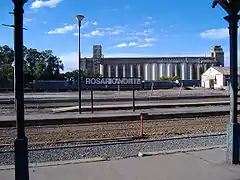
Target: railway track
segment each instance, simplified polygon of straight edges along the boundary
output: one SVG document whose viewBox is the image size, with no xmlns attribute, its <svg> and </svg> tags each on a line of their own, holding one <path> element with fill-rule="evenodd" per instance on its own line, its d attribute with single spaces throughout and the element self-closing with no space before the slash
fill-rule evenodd
<svg viewBox="0 0 240 180">
<path fill-rule="evenodd" d="M 205 99 L 229 99 L 229 95 L 200 95 L 196 94 L 190 95 L 180 95 L 182 96 L 174 95 L 166 95 L 168 96 L 160 95 L 156 95 L 158 94 L 152 95 L 148 94 L 144 96 L 139 96 L 135 95 L 136 101 L 153 101 L 172 100 L 187 100 L 196 99 L 200 100 Z M 63 98 L 55 97 L 50 97 L 46 98 L 25 98 L 25 104 L 36 104 L 55 103 L 69 103 L 69 102 L 73 103 L 77 103 L 78 101 L 78 97 L 61 97 Z M 96 96 L 94 96 L 94 101 L 100 103 L 104 102 L 108 102 L 108 103 L 113 101 L 122 102 L 132 101 L 132 95 L 129 95 L 125 97 L 115 96 L 110 96 L 106 94 L 107 95 L 102 97 Z M 14 104 L 14 98 L 0 98 L 0 104 Z M 88 97 L 82 97 L 82 102 L 90 103 L 92 98 Z"/>
<path fill-rule="evenodd" d="M 167 100 L 169 99 L 161 100 L 149 100 L 151 99 L 144 101 L 136 101 L 136 106 L 137 104 L 146 103 L 144 104 L 149 103 L 149 104 L 158 102 L 165 103 L 188 103 L 207 102 L 212 102 L 229 101 L 229 98 L 205 98 L 203 99 L 183 99 Z M 65 107 L 78 106 L 78 102 L 51 102 L 41 103 L 35 102 L 37 103 L 32 103 L 30 104 L 26 103 L 25 106 L 26 109 L 37 109 L 56 108 Z M 114 102 L 114 100 L 110 102 L 94 102 L 95 107 L 96 106 L 103 105 L 119 105 L 129 103 L 131 103 L 131 101 L 128 101 L 120 102 L 116 100 Z M 14 104 L 0 104 L 0 109 L 3 110 L 14 109 Z M 89 106 L 92 104 L 89 102 L 82 102 L 82 106 Z"/>
<path fill-rule="evenodd" d="M 141 102 L 136 102 L 135 104 L 138 109 L 138 105 L 142 106 L 142 103 L 149 106 L 149 107 L 146 108 L 154 108 L 158 107 L 157 104 L 159 103 L 159 108 L 168 108 L 168 106 L 163 106 L 163 104 L 170 104 L 168 105 L 172 107 L 170 108 L 177 108 L 178 106 L 179 105 L 174 106 L 174 104 L 182 104 L 181 106 L 183 107 L 187 107 L 189 106 L 183 104 L 185 103 L 193 103 L 192 106 L 199 106 L 199 107 L 207 105 L 207 103 L 213 103 L 208 106 L 215 106 L 222 105 L 226 106 L 227 104 L 222 102 L 228 102 L 228 99 L 226 98 L 226 101 L 222 101 L 225 100 L 225 99 L 213 99 L 215 100 L 208 98 L 210 99 L 204 99 L 205 104 L 198 100 L 194 99 L 190 100 L 191 99 L 181 100 L 169 100 L 161 101 L 157 103 L 153 101 Z M 42 114 L 48 114 L 52 114 L 54 109 L 68 107 L 74 107 L 78 106 L 78 103 L 73 103 L 69 102 L 71 103 L 59 103 L 33 104 L 25 104 L 25 115 Z M 95 103 L 94 104 L 94 108 L 98 108 L 93 111 L 103 111 L 110 110 L 117 107 L 116 105 L 120 105 L 119 108 L 121 109 L 121 105 L 126 105 L 126 102 L 100 102 L 102 103 L 97 102 Z M 14 106 L 13 104 L 0 104 L 0 116 L 10 116 L 15 115 L 15 111 Z M 89 103 L 82 103 L 82 107 L 84 108 L 85 107 L 84 111 L 91 111 L 91 107 Z M 110 109 L 99 108 L 102 106 L 100 105 L 110 105 L 109 107 Z M 128 109 L 132 108 L 130 102 L 127 103 L 131 106 L 129 106 Z M 140 107 L 140 109 L 144 108 L 145 106 L 142 107 Z"/>
<path fill-rule="evenodd" d="M 61 144 L 65 144 L 70 142 L 87 143 L 93 141 L 103 141 L 109 139 L 115 139 L 124 138 L 135 137 L 139 136 L 140 126 L 139 122 L 132 122 L 128 121 L 126 122 L 100 123 L 93 124 L 63 125 L 40 126 L 30 127 L 26 127 L 26 133 L 29 140 L 29 145 L 39 144 L 37 145 L 46 144 L 54 144 L 56 143 Z M 215 117 L 184 118 L 168 120 L 170 119 L 153 120 L 145 121 L 144 124 L 144 134 L 150 139 L 154 139 L 167 137 L 171 137 L 179 135 L 194 134 L 207 133 L 222 132 L 226 132 L 226 126 L 229 116 L 217 116 Z M 12 145 L 14 140 L 16 136 L 16 128 L 0 128 L 0 145 Z"/>
</svg>

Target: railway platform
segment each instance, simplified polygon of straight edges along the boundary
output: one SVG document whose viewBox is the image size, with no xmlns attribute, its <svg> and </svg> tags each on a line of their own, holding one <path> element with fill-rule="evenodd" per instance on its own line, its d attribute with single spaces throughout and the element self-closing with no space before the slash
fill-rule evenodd
<svg viewBox="0 0 240 180">
<path fill-rule="evenodd" d="M 138 109 L 134 112 L 131 110 L 116 110 L 100 111 L 92 113 L 90 112 L 80 114 L 77 112 L 52 113 L 43 113 L 29 114 L 25 115 L 25 126 L 40 125 L 50 125 L 61 124 L 90 123 L 105 122 L 128 121 L 136 121 L 140 119 L 140 113 L 143 112 L 149 113 L 148 114 L 147 120 L 153 120 L 165 118 L 176 118 L 183 117 L 187 118 L 200 117 L 212 116 L 223 115 L 229 115 L 229 106 L 210 106 L 204 106 L 199 108 L 193 107 L 165 108 L 142 109 Z M 0 118 L 0 127 L 8 127 L 15 126 L 16 120 L 16 115 L 2 115 Z M 238 107 L 238 114 L 240 111 L 240 107 Z"/>
<path fill-rule="evenodd" d="M 223 146 L 218 148 L 192 151 L 190 150 L 179 152 L 152 153 L 157 155 L 142 157 L 135 157 L 123 159 L 115 159 L 105 161 L 100 158 L 96 158 L 82 161 L 56 162 L 34 165 L 30 165 L 29 173 L 30 175 L 30 179 L 39 180 L 45 179 L 58 180 L 63 180 L 67 179 L 72 180 L 86 179 L 97 180 L 104 180 L 108 179 L 119 180 L 135 179 L 142 180 L 194 180 L 235 180 L 240 179 L 240 166 L 236 165 L 230 165 L 225 163 L 225 158 L 226 150 Z M 9 180 L 14 179 L 14 167 L 1 167 L 0 172 L 0 179 Z"/>
<path fill-rule="evenodd" d="M 124 121 L 135 121 L 140 119 L 140 113 L 143 112 L 149 113 L 148 114 L 147 120 L 153 120 L 165 118 L 176 118 L 183 117 L 187 118 L 197 117 L 201 117 L 221 115 L 229 115 L 229 106 L 212 106 L 210 109 L 209 106 L 198 107 L 200 108 L 192 107 L 167 108 L 140 109 L 137 109 L 134 113 L 130 110 L 116 110 L 100 111 L 92 113 L 90 112 L 80 114 L 77 112 L 68 112 L 56 114 L 54 113 L 41 113 L 31 114 L 25 115 L 25 126 L 38 125 L 47 125 L 64 124 L 87 123 L 107 122 Z M 15 126 L 16 119 L 15 115 L 4 115 L 0 117 L 0 127 L 6 127 Z M 240 112 L 240 107 L 238 107 L 238 112 Z"/>
</svg>

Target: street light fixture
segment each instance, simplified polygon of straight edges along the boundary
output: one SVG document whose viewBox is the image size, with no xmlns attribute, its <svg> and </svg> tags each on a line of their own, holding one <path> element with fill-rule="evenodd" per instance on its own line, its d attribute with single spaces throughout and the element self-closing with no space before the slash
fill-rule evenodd
<svg viewBox="0 0 240 180">
<path fill-rule="evenodd" d="M 79 61 L 79 70 L 78 83 L 79 99 L 79 111 L 80 115 L 82 113 L 81 110 L 81 88 L 82 90 L 81 83 L 82 83 L 81 78 L 82 80 L 81 75 L 81 44 L 80 39 L 81 41 L 80 37 L 81 37 L 80 33 L 81 25 L 82 20 L 85 18 L 83 15 L 77 15 L 76 18 L 78 22 L 78 45 Z"/>
<path fill-rule="evenodd" d="M 240 137 L 239 130 L 240 132 L 239 124 L 237 119 L 238 111 L 237 102 L 238 88 L 237 90 L 238 84 L 238 66 L 237 62 L 238 58 L 238 49 L 237 45 L 238 35 L 238 22 L 240 18 L 239 14 L 238 13 L 240 9 L 240 0 L 214 0 L 212 6 L 214 9 L 218 3 L 228 14 L 229 15 L 223 18 L 227 21 L 228 21 L 229 25 L 230 45 L 230 120 L 228 124 L 227 133 L 227 162 L 231 164 L 239 164 L 240 162 L 239 155 Z"/>
<path fill-rule="evenodd" d="M 1 24 L 4 26 L 12 28 L 15 28 L 15 26 L 13 25 Z M 25 28 L 23 28 L 23 30 L 28 30 Z"/>
<path fill-rule="evenodd" d="M 2 24 L 2 25 L 6 27 L 15 28 L 15 26 L 14 25 Z M 14 12 L 9 12 L 9 14 L 14 15 Z M 28 30 L 27 29 L 23 27 L 24 30 Z M 26 0 L 26 2 L 27 2 L 27 1 Z"/>
</svg>

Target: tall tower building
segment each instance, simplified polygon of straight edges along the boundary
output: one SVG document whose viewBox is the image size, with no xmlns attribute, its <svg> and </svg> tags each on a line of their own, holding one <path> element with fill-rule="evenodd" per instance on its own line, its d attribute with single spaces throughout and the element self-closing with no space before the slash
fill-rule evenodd
<svg viewBox="0 0 240 180">
<path fill-rule="evenodd" d="M 96 59 L 101 59 L 102 55 L 102 46 L 100 45 L 93 45 L 93 58 Z"/>
<path fill-rule="evenodd" d="M 215 58 L 217 62 L 217 64 L 215 65 L 220 66 L 224 67 L 224 52 L 221 46 L 214 46 L 211 50 L 211 57 Z"/>
<path fill-rule="evenodd" d="M 100 45 L 93 45 L 93 52 L 92 63 L 91 61 L 92 65 L 92 71 L 96 73 L 96 72 L 100 73 L 100 65 L 102 62 L 101 63 L 103 55 L 102 54 L 102 46 Z"/>
</svg>

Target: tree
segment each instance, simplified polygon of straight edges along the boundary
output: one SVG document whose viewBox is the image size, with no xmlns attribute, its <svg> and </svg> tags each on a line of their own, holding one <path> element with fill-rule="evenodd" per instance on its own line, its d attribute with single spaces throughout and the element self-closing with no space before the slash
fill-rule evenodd
<svg viewBox="0 0 240 180">
<path fill-rule="evenodd" d="M 10 83 L 12 83 L 13 75 L 13 69 L 12 65 L 14 60 L 14 51 L 9 47 L 5 45 L 6 46 L 0 46 L 0 87 L 11 87 Z"/>
<path fill-rule="evenodd" d="M 3 64 L 2 67 L 2 74 L 5 79 L 5 80 L 10 81 L 13 79 L 13 73 L 14 75 L 13 70 L 13 68 L 11 64 Z"/>
<path fill-rule="evenodd" d="M 5 45 L 4 46 L 0 46 L 0 67 L 4 64 L 12 64 L 14 60 L 14 52 L 9 46 Z"/>
<path fill-rule="evenodd" d="M 158 79 L 161 80 L 171 80 L 171 77 L 166 76 L 162 76 Z"/>
<path fill-rule="evenodd" d="M 36 62 L 35 63 L 35 70 L 34 74 L 35 80 L 42 80 L 44 76 L 44 72 L 46 68 L 46 65 L 43 58 L 41 58 Z"/>
<path fill-rule="evenodd" d="M 163 76 L 158 79 L 160 80 L 165 80 L 174 81 L 182 79 L 178 76 L 169 77 L 167 76 Z"/>
<path fill-rule="evenodd" d="M 36 49 L 30 48 L 28 48 L 24 46 L 23 48 L 24 68 L 24 81 L 26 84 L 34 80 L 60 80 L 64 79 L 64 76 L 59 72 L 64 69 L 63 63 L 62 62 L 59 57 L 55 56 L 51 50 L 46 50 L 41 52 Z M 8 81 L 12 81 L 13 79 L 13 69 L 12 65 L 14 61 L 14 52 L 9 46 L 5 45 L 4 46 L 0 46 L 0 81 L 3 82 Z"/>
<path fill-rule="evenodd" d="M 103 76 L 99 73 L 95 73 L 87 72 L 85 76 L 88 77 L 97 78 L 95 77 L 99 77 Z"/>
<path fill-rule="evenodd" d="M 46 80 L 59 80 L 60 78 L 60 70 L 64 70 L 64 66 L 62 62 L 59 57 L 53 55 L 51 50 L 44 50 L 46 51 L 41 52 L 42 57 L 45 61 L 45 64 L 46 66 L 44 70 L 44 77 L 42 77 Z"/>
<path fill-rule="evenodd" d="M 30 82 L 37 78 L 38 75 L 36 73 L 36 65 L 40 60 L 41 53 L 36 50 L 37 49 L 31 49 L 33 48 L 27 49 L 25 46 L 24 49 L 24 68 L 25 80 L 29 82 Z"/>
<path fill-rule="evenodd" d="M 182 78 L 179 76 L 175 76 L 170 79 L 173 81 L 180 80 Z"/>
<path fill-rule="evenodd" d="M 24 70 L 24 81 L 25 85 L 26 85 L 34 80 L 65 80 L 78 81 L 79 71 L 77 70 L 71 71 L 73 72 L 60 73 L 61 70 L 64 70 L 64 66 L 62 61 L 59 57 L 55 56 L 51 50 L 38 51 L 37 49 L 32 48 L 28 48 L 24 46 L 23 48 Z M 14 57 L 14 50 L 5 44 L 4 46 L 0 46 L 0 84 L 2 88 L 8 83 L 12 83 L 13 81 L 14 67 L 13 69 Z M 87 77 L 101 77 L 100 73 L 93 73 L 84 71 L 80 71 L 82 78 Z"/>
</svg>

